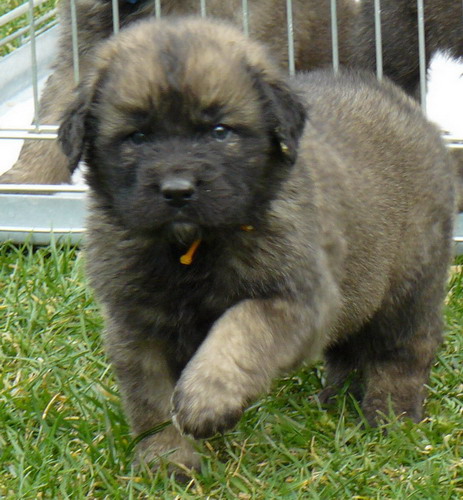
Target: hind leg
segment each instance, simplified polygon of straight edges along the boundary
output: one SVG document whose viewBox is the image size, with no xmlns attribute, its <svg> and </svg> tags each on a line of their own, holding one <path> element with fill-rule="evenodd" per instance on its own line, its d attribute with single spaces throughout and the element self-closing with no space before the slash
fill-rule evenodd
<svg viewBox="0 0 463 500">
<path fill-rule="evenodd" d="M 59 145 L 57 140 L 39 140 L 25 140 L 18 159 L 11 169 L 0 175 L 0 183 L 31 184 L 54 184 L 69 183 L 71 179 L 71 173 L 68 167 L 69 162 Z M 40 123 L 49 125 L 59 123 L 66 108 L 73 98 L 74 80 L 72 69 L 62 65 L 48 79 L 41 98 L 38 118 Z"/>
<path fill-rule="evenodd" d="M 422 408 L 425 395 L 425 384 L 428 379 L 433 359 L 441 338 L 441 327 L 436 325 L 421 325 L 415 329 L 412 336 L 381 356 L 374 356 L 367 364 L 365 370 L 366 389 L 362 405 L 363 412 L 367 420 L 371 425 L 375 425 L 380 419 L 392 412 L 398 416 L 405 416 L 416 422 L 420 421 L 422 417 Z"/>
<path fill-rule="evenodd" d="M 444 295 L 444 273 L 417 281 L 405 297 L 392 294 L 372 320 L 367 329 L 364 370 L 365 393 L 362 406 L 367 421 L 373 425 L 392 412 L 398 416 L 405 416 L 417 422 L 422 418 L 422 408 L 425 395 L 425 387 L 436 351 L 442 340 L 442 315 L 441 311 Z"/>
<path fill-rule="evenodd" d="M 414 281 L 413 285 L 397 287 L 395 293 L 390 292 L 379 310 L 362 329 L 330 346 L 325 352 L 327 373 L 325 389 L 319 394 L 319 399 L 322 404 L 329 403 L 350 378 L 355 380 L 349 391 L 362 400 L 362 409 L 369 424 L 374 426 L 382 419 L 393 413 L 398 416 L 405 416 L 417 422 L 422 418 L 422 408 L 425 395 L 425 387 L 436 351 L 442 340 L 442 305 L 444 297 L 446 269 L 443 263 L 439 269 L 430 269 L 429 275 Z"/>
<path fill-rule="evenodd" d="M 318 395 L 319 402 L 323 405 L 329 405 L 333 403 L 335 398 L 347 383 L 349 386 L 348 391 L 360 400 L 362 391 L 361 388 L 361 377 L 359 351 L 357 346 L 356 335 L 353 335 L 344 340 L 333 345 L 326 349 L 324 353 L 326 377 L 324 389 Z"/>
</svg>

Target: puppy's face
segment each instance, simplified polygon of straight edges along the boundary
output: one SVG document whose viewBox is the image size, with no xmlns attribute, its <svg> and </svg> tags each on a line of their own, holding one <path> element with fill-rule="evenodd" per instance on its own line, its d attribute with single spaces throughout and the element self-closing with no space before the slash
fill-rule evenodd
<svg viewBox="0 0 463 500">
<path fill-rule="evenodd" d="M 60 131 L 60 137 L 64 150 L 75 165 L 82 152 L 89 167 L 88 182 L 105 206 L 110 208 L 125 228 L 143 235 L 160 235 L 187 243 L 212 229 L 231 227 L 250 223 L 294 160 L 297 141 L 303 125 L 304 110 L 286 86 L 278 71 L 259 48 L 249 42 L 237 31 L 225 25 L 197 19 L 178 21 L 147 21 L 125 31 L 106 44 L 101 51 L 92 80 L 81 86 L 79 97 L 67 114 Z"/>
</svg>

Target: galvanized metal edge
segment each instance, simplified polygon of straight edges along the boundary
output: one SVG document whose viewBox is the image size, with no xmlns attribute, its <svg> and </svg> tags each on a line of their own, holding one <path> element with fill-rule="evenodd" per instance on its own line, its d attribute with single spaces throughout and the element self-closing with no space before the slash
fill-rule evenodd
<svg viewBox="0 0 463 500">
<path fill-rule="evenodd" d="M 11 241 L 15 243 L 23 243 L 27 241 L 39 245 L 48 245 L 53 240 L 64 238 L 69 239 L 74 244 L 79 245 L 83 242 L 86 210 L 86 194 L 84 190 L 71 186 L 12 186 L 3 186 L 0 195 L 0 241 Z M 24 191 L 27 187 L 29 192 Z"/>
<path fill-rule="evenodd" d="M 10 241 L 21 244 L 27 241 L 39 245 L 48 245 L 53 240 L 63 237 L 69 238 L 72 243 L 78 245 L 82 243 L 85 231 L 86 205 L 86 191 L 84 187 L 61 185 L 0 185 L 0 242 Z M 455 251 L 457 255 L 463 255 L 463 213 L 457 216 L 454 233 Z"/>
</svg>

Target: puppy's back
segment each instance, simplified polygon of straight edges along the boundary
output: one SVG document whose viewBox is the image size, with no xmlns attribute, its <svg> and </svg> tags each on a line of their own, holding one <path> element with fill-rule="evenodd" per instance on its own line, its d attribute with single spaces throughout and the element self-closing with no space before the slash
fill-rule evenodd
<svg viewBox="0 0 463 500">
<path fill-rule="evenodd" d="M 331 71 L 316 71 L 298 76 L 295 83 L 308 105 L 309 121 L 306 134 L 316 133 L 340 156 L 354 190 L 362 188 L 365 192 L 361 202 L 367 204 L 387 202 L 379 198 L 389 197 L 388 203 L 401 200 L 402 205 L 422 206 L 429 211 L 433 207 L 448 212 L 454 204 L 454 175 L 448 153 L 442 140 L 438 129 L 425 118 L 418 104 L 386 79 L 379 83 L 373 74 L 352 70 L 346 70 L 334 77 Z M 361 183 L 353 182 L 357 177 Z"/>
<path fill-rule="evenodd" d="M 297 77 L 296 84 L 308 105 L 309 118 L 301 143 L 300 154 L 313 182 L 313 190 L 325 246 L 334 264 L 333 269 L 342 261 L 338 271 L 345 305 L 341 320 L 345 325 L 357 322 L 349 308 L 355 305 L 357 318 L 373 310 L 386 300 L 396 300 L 407 288 L 427 274 L 445 275 L 450 255 L 454 204 L 454 175 L 448 153 L 436 127 L 427 121 L 416 103 L 388 81 L 379 83 L 374 76 L 363 72 L 345 71 L 334 77 L 330 71 L 319 71 Z M 344 258 L 339 258 L 338 252 L 345 252 Z M 435 281 L 443 283 L 443 278 Z"/>
</svg>

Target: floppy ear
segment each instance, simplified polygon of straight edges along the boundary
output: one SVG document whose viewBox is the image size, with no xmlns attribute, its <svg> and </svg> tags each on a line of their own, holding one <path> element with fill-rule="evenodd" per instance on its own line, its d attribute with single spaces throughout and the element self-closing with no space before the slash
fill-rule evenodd
<svg viewBox="0 0 463 500">
<path fill-rule="evenodd" d="M 88 137 L 89 114 L 91 106 L 100 84 L 104 78 L 112 57 L 115 50 L 115 44 L 110 42 L 106 42 L 100 48 L 93 61 L 93 68 L 89 75 L 78 85 L 75 91 L 76 96 L 74 100 L 64 112 L 58 132 L 58 140 L 62 150 L 69 160 L 69 169 L 73 173 L 85 151 L 86 136 Z"/>
<path fill-rule="evenodd" d="M 271 128 L 273 133 L 282 153 L 292 162 L 296 160 L 298 143 L 303 130 L 307 115 L 306 109 L 299 95 L 282 80 L 267 81 L 266 77 L 261 75 L 256 75 L 256 84 L 260 93 L 264 104 L 264 115 Z"/>
<path fill-rule="evenodd" d="M 64 112 L 58 132 L 58 140 L 63 152 L 67 157 L 69 161 L 69 169 L 73 172 L 85 151 L 86 139 L 89 133 L 88 121 L 91 106 L 100 85 L 104 79 L 112 59 L 117 50 L 118 46 L 113 37 L 100 45 L 92 61 L 92 69 L 83 81 L 76 88 L 76 98 L 68 107 Z"/>
<path fill-rule="evenodd" d="M 87 87 L 80 85 L 77 89 L 78 94 L 73 103 L 68 107 L 63 116 L 58 132 L 58 140 L 62 150 L 69 160 L 69 168 L 72 173 L 75 170 L 81 158 L 84 151 L 85 139 L 85 124 L 90 104 L 90 93 Z"/>
<path fill-rule="evenodd" d="M 87 95 L 82 86 L 77 87 L 77 97 L 67 108 L 62 118 L 58 133 L 58 141 L 64 154 L 66 155 L 69 161 L 68 167 L 72 173 L 77 166 L 81 158 L 84 149 L 85 127 L 85 121 L 89 106 Z"/>
</svg>

